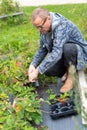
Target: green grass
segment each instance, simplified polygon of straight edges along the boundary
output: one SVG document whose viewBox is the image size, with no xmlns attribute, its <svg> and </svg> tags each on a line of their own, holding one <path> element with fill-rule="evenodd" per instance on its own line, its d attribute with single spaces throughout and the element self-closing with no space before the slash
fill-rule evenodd
<svg viewBox="0 0 87 130">
<path fill-rule="evenodd" d="M 26 46 L 30 47 L 28 48 L 33 48 L 32 50 L 34 53 L 38 45 L 39 37 L 39 33 L 37 33 L 37 31 L 32 25 L 30 21 L 30 16 L 34 8 L 37 8 L 35 7 L 23 7 L 22 10 L 23 10 L 25 15 L 25 19 L 23 23 L 18 25 L 17 24 L 3 25 L 3 27 L 1 27 L 0 36 L 0 52 L 1 54 L 8 53 L 11 51 L 14 53 L 18 51 L 19 52 L 23 51 L 23 50 L 25 47 Z M 70 5 L 56 5 L 42 6 L 44 7 L 50 11 L 57 12 L 63 15 L 73 21 L 79 28 L 83 34 L 86 39 L 87 39 L 87 21 L 86 23 L 87 19 L 87 4 L 74 4 Z"/>
</svg>

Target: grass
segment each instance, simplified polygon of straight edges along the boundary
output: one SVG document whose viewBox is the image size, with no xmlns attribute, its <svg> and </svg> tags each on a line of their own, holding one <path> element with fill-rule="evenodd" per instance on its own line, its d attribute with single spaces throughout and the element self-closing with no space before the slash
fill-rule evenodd
<svg viewBox="0 0 87 130">
<path fill-rule="evenodd" d="M 35 52 L 38 45 L 39 37 L 39 33 L 37 33 L 37 31 L 32 25 L 30 21 L 30 16 L 34 8 L 37 8 L 35 7 L 23 7 L 22 10 L 23 10 L 25 15 L 25 19 L 23 23 L 18 25 L 10 24 L 12 25 L 5 25 L 1 28 L 0 35 L 1 35 L 0 38 L 0 52 L 1 54 L 8 53 L 9 53 L 10 49 L 11 48 L 13 52 L 17 51 L 21 52 L 25 47 L 25 45 L 29 46 L 29 48 L 33 48 L 32 53 Z M 53 5 L 43 6 L 50 11 L 57 12 L 63 15 L 74 22 L 79 28 L 83 34 L 86 39 L 87 39 L 87 21 L 86 23 L 87 19 L 87 4 L 74 4 L 70 5 Z M 3 49 L 4 47 L 4 51 Z"/>
</svg>

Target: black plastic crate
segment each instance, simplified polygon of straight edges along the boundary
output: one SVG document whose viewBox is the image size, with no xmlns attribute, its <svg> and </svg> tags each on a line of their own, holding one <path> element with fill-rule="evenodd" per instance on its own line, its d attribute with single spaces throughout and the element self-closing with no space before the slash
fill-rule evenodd
<svg viewBox="0 0 87 130">
<path fill-rule="evenodd" d="M 60 96 L 59 94 L 57 97 L 56 95 L 57 100 L 58 101 L 50 105 L 50 115 L 52 119 L 57 119 L 61 117 L 72 115 L 77 114 L 76 108 L 74 102 L 74 100 L 73 102 L 69 96 L 68 95 L 64 101 L 61 101 L 59 100 Z"/>
</svg>

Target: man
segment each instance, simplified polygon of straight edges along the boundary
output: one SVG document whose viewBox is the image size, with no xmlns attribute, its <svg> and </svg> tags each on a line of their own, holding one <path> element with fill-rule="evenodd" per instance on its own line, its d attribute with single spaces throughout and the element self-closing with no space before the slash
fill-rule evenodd
<svg viewBox="0 0 87 130">
<path fill-rule="evenodd" d="M 29 82 L 35 82 L 35 81 L 37 78 L 39 73 L 41 74 L 45 74 L 49 76 L 56 76 L 61 77 L 66 74 L 66 78 L 64 80 L 63 78 L 61 79 L 66 81 L 60 90 L 62 92 L 67 92 L 71 90 L 73 85 L 73 79 L 71 75 L 69 74 L 70 64 L 72 64 L 75 66 L 76 70 L 80 70 L 86 67 L 87 61 L 87 43 L 83 37 L 81 33 L 75 25 L 70 21 L 61 15 L 57 13 L 48 12 L 46 9 L 40 8 L 36 8 L 33 12 L 31 18 L 32 24 L 37 28 L 40 33 L 40 46 L 37 52 L 34 57 L 33 61 L 32 61 L 28 70 Z"/>
</svg>

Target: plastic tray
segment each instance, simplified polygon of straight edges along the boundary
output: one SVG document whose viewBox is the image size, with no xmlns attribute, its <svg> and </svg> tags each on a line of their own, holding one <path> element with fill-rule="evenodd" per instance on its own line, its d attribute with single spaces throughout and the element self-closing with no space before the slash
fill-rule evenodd
<svg viewBox="0 0 87 130">
<path fill-rule="evenodd" d="M 57 119 L 61 117 L 68 116 L 73 114 L 77 114 L 76 108 L 74 103 L 69 96 L 68 96 L 64 102 L 57 101 L 56 103 L 50 105 L 50 115 L 52 119 Z M 57 98 L 60 98 L 58 94 Z"/>
</svg>

